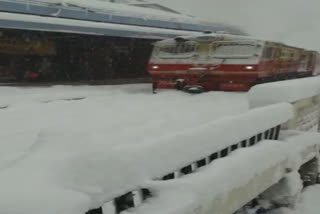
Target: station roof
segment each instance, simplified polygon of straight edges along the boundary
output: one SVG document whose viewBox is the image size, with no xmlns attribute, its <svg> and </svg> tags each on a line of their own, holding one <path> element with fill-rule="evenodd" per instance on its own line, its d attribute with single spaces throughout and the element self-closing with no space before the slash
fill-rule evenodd
<svg viewBox="0 0 320 214">
<path fill-rule="evenodd" d="M 197 32 L 156 28 L 152 27 L 145 27 L 129 25 L 122 25 L 118 24 L 97 22 L 74 20 L 70 19 L 47 17 L 43 17 L 34 15 L 16 14 L 0 12 L 0 28 L 15 29 L 22 29 L 38 31 L 56 32 L 71 33 L 81 34 L 96 35 L 103 35 L 117 37 L 142 38 L 149 39 L 163 39 L 172 37 L 180 35 L 187 35 L 192 34 Z"/>
<path fill-rule="evenodd" d="M 187 35 L 191 32 L 214 31 L 224 31 L 233 34 L 244 34 L 241 30 L 235 27 L 223 24 L 213 23 L 200 19 L 180 14 L 171 13 L 150 8 L 145 8 L 121 4 L 93 0 L 89 1 L 83 0 L 43 0 L 39 1 L 31 0 L 0 0 L 0 28 L 7 28 L 60 32 L 64 32 L 127 37 L 150 38 L 160 39 L 180 35 Z"/>
</svg>

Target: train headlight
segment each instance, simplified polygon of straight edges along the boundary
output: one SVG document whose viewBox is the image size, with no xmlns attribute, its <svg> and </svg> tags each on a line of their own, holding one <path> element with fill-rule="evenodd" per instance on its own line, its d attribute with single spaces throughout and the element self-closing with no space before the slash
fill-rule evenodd
<svg viewBox="0 0 320 214">
<path fill-rule="evenodd" d="M 151 67 L 153 68 L 151 69 L 158 69 L 160 67 L 156 65 Z"/>
<path fill-rule="evenodd" d="M 255 67 L 251 66 L 246 66 L 245 68 L 248 70 L 251 70 Z"/>
</svg>

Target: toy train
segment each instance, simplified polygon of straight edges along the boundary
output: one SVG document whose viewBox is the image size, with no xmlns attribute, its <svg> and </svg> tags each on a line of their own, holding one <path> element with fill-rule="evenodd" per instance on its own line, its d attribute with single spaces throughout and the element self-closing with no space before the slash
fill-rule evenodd
<svg viewBox="0 0 320 214">
<path fill-rule="evenodd" d="M 254 85 L 262 83 L 305 77 L 320 74 L 320 56 L 318 52 L 289 46 L 284 44 L 270 41 L 259 40 L 244 36 L 238 36 L 223 34 L 216 34 L 208 33 L 196 36 L 182 37 L 160 41 L 155 43 L 153 52 L 148 66 L 148 70 L 151 75 L 153 82 L 153 89 L 178 89 L 196 93 L 198 92 L 214 90 L 221 91 L 247 91 Z"/>
</svg>

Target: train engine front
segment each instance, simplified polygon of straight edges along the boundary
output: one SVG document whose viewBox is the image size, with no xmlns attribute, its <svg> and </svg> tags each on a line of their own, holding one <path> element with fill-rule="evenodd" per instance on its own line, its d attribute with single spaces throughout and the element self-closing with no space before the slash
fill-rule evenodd
<svg viewBox="0 0 320 214">
<path fill-rule="evenodd" d="M 209 34 L 193 37 L 179 37 L 175 39 L 166 40 L 155 43 L 154 49 L 149 64 L 148 70 L 152 77 L 154 90 L 159 89 L 183 89 L 192 92 L 192 90 L 199 91 L 219 90 L 220 91 L 247 91 L 259 77 L 258 67 L 263 50 L 263 42 L 238 36 Z"/>
</svg>

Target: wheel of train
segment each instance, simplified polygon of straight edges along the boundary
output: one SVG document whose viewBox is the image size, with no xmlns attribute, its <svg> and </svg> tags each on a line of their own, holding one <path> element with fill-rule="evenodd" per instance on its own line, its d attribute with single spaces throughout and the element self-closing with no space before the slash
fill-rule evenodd
<svg viewBox="0 0 320 214">
<path fill-rule="evenodd" d="M 203 87 L 201 86 L 193 86 L 187 85 L 183 87 L 183 91 L 187 92 L 188 93 L 195 94 L 199 94 L 204 92 L 205 91 Z"/>
</svg>

